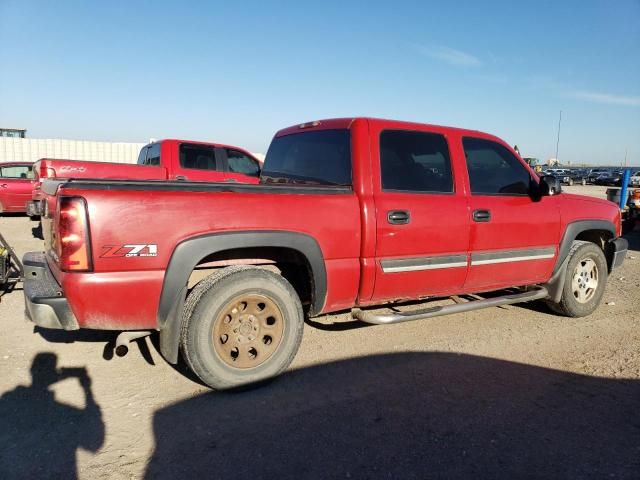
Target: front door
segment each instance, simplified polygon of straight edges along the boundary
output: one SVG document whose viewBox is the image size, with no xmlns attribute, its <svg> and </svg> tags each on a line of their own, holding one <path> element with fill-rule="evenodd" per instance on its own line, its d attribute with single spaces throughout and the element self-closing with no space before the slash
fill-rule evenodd
<svg viewBox="0 0 640 480">
<path fill-rule="evenodd" d="M 454 293 L 461 289 L 466 278 L 469 241 L 469 222 L 466 198 L 460 181 L 461 171 L 453 169 L 447 136 L 437 130 L 378 130 L 372 125 L 371 137 L 372 141 L 371 149 L 374 166 L 374 197 L 377 227 L 376 242 L 376 272 L 373 301 L 382 301 Z"/>
<path fill-rule="evenodd" d="M 464 291 L 481 291 L 543 282 L 549 278 L 555 264 L 560 240 L 560 217 L 557 198 L 553 196 L 535 199 L 530 196 L 530 185 L 532 174 L 525 164 L 504 145 L 492 140 L 473 137 L 464 137 L 462 143 L 466 159 L 471 194 L 469 199 L 471 228 L 471 263 Z"/>
</svg>

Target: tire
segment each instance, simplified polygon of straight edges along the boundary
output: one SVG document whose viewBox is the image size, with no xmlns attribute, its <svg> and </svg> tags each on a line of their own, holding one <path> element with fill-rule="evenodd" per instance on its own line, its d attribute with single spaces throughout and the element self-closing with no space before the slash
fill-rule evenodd
<svg viewBox="0 0 640 480">
<path fill-rule="evenodd" d="M 237 266 L 223 269 L 209 276 L 196 285 L 187 299 L 183 313 L 181 337 L 181 349 L 187 364 L 196 375 L 211 388 L 221 390 L 262 381 L 278 375 L 289 366 L 298 350 L 302 339 L 304 316 L 300 300 L 290 283 L 281 276 L 266 269 L 248 266 Z"/>
<path fill-rule="evenodd" d="M 570 186 L 573 186 L 574 184 L 574 180 L 570 178 L 568 182 L 569 187 Z"/>
<path fill-rule="evenodd" d="M 581 185 L 584 186 L 587 184 L 586 178 L 585 180 L 584 177 L 581 181 Z"/>
<path fill-rule="evenodd" d="M 566 274 L 560 301 L 557 303 L 549 301 L 547 303 L 554 312 L 571 317 L 583 317 L 592 314 L 600 303 L 606 287 L 608 272 L 607 262 L 602 249 L 592 242 L 580 241 L 575 241 L 568 255 L 568 260 Z"/>
</svg>

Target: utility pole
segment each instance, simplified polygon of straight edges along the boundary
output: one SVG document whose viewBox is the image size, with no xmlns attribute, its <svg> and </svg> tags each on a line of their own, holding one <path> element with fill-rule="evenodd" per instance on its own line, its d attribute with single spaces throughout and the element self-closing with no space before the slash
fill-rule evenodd
<svg viewBox="0 0 640 480">
<path fill-rule="evenodd" d="M 558 157 L 559 146 L 560 134 L 561 124 L 562 114 L 562 110 L 560 110 L 560 111 L 557 134 L 557 140 L 555 157 L 558 164 L 559 165 L 560 163 Z"/>
</svg>

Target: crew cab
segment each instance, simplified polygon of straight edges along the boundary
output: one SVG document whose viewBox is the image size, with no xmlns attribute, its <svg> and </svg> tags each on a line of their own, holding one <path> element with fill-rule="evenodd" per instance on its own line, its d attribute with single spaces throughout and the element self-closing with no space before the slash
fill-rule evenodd
<svg viewBox="0 0 640 480">
<path fill-rule="evenodd" d="M 37 160 L 34 165 L 35 178 L 31 202 L 27 207 L 27 213 L 32 216 L 41 215 L 44 205 L 41 184 L 43 180 L 54 178 L 83 178 L 153 180 L 176 180 L 185 181 L 258 183 L 261 164 L 252 154 L 238 147 L 212 143 L 172 139 L 165 139 L 145 145 L 139 153 L 137 164 L 123 164 L 119 163 L 46 159 Z"/>
<path fill-rule="evenodd" d="M 27 317 L 42 327 L 64 329 L 107 329 L 138 337 L 146 331 L 159 331 L 160 349 L 167 362 L 176 363 L 180 350 L 190 368 L 210 387 L 224 389 L 275 376 L 290 364 L 300 345 L 305 317 L 349 310 L 355 319 L 372 324 L 392 324 L 492 306 L 542 299 L 555 311 L 574 318 L 591 314 L 601 301 L 609 272 L 623 262 L 628 242 L 621 237 L 620 211 L 609 201 L 565 193 L 548 177 L 538 177 L 502 139 L 478 131 L 370 118 L 327 119 L 293 126 L 277 132 L 268 150 L 259 185 L 115 180 L 45 181 L 43 189 L 58 196 L 56 214 L 44 218 L 45 250 L 24 256 Z M 377 307 L 393 302 L 499 291 L 470 301 L 410 311 L 382 311 Z"/>
<path fill-rule="evenodd" d="M 8 162 L 6 163 L 0 163 L 0 213 L 24 213 L 26 210 L 26 205 L 31 197 L 33 182 L 32 162 Z"/>
</svg>

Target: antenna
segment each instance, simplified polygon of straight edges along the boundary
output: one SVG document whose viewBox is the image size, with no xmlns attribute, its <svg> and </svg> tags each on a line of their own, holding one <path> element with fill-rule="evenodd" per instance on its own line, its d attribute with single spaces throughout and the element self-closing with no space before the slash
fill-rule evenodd
<svg viewBox="0 0 640 480">
<path fill-rule="evenodd" d="M 560 110 L 559 120 L 558 124 L 557 139 L 556 150 L 555 157 L 558 164 L 559 165 L 560 163 L 558 157 L 559 146 L 560 134 L 561 124 L 562 114 L 562 110 Z"/>
</svg>

